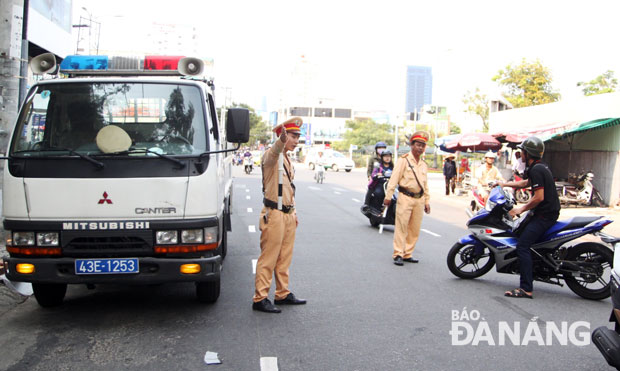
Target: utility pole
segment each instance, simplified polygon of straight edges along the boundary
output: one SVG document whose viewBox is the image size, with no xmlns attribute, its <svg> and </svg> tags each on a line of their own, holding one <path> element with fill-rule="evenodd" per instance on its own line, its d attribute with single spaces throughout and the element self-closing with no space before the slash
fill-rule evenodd
<svg viewBox="0 0 620 371">
<path fill-rule="evenodd" d="M 20 67 L 23 61 L 27 65 L 28 58 L 27 43 L 24 54 L 22 31 L 23 31 L 24 3 L 28 3 L 27 1 L 17 0 L 2 0 L 0 3 L 0 151 L 3 155 L 6 150 L 11 129 L 17 117 L 18 108 L 20 103 L 19 94 L 19 90 L 20 80 L 25 80 L 24 75 L 20 73 Z M 0 162 L 0 167 L 4 166 L 4 162 Z"/>
</svg>

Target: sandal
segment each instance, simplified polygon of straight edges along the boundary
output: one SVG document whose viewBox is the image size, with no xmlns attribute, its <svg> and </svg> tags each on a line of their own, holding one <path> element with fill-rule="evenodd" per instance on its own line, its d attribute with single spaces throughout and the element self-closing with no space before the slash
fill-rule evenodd
<svg viewBox="0 0 620 371">
<path fill-rule="evenodd" d="M 503 296 L 518 298 L 526 298 L 533 299 L 533 295 L 531 294 L 526 293 L 523 289 L 519 288 L 517 288 L 510 291 L 506 291 Z"/>
</svg>

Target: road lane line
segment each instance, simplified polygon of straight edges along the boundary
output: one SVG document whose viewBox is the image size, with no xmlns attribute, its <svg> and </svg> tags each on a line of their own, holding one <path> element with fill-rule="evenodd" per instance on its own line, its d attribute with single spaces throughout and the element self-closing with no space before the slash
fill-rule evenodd
<svg viewBox="0 0 620 371">
<path fill-rule="evenodd" d="M 357 203 L 360 203 L 361 201 L 355 198 L 352 198 L 353 201 Z"/>
<path fill-rule="evenodd" d="M 250 195 L 247 195 L 246 198 L 248 200 L 252 199 L 251 198 Z"/>
<path fill-rule="evenodd" d="M 342 193 L 337 191 L 334 191 L 334 194 L 339 195 L 343 194 Z"/>
<path fill-rule="evenodd" d="M 263 371 L 278 371 L 277 358 L 278 357 L 261 357 L 260 360 L 260 370 Z"/>
<path fill-rule="evenodd" d="M 421 231 L 422 231 L 436 237 L 441 237 L 440 235 L 425 229 L 421 229 Z"/>
<path fill-rule="evenodd" d="M 257 259 L 252 259 L 253 274 L 256 274 Z"/>
<path fill-rule="evenodd" d="M 308 186 L 308 188 L 314 190 L 319 190 L 320 192 L 321 188 L 316 187 L 312 186 Z"/>
<path fill-rule="evenodd" d="M 250 191 L 247 187 L 245 190 L 246 192 L 250 192 Z"/>
<path fill-rule="evenodd" d="M 250 225 L 249 224 L 248 229 L 250 233 L 255 233 L 256 231 L 256 229 L 254 225 Z"/>
<path fill-rule="evenodd" d="M 253 211 L 253 209 L 251 208 L 247 208 L 247 212 L 250 213 L 254 212 Z"/>
</svg>

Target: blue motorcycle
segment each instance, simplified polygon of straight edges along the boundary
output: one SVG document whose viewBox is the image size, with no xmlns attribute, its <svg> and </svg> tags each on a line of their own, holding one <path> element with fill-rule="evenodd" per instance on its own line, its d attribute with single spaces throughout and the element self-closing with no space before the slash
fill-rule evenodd
<svg viewBox="0 0 620 371">
<path fill-rule="evenodd" d="M 568 242 L 589 234 L 598 235 L 601 230 L 613 221 L 600 217 L 588 217 L 582 216 L 556 222 L 531 249 L 533 262 L 534 280 L 563 286 L 562 279 L 572 291 L 581 297 L 592 300 L 601 300 L 610 296 L 610 280 L 613 258 L 612 250 L 602 243 L 586 242 L 565 246 Z M 527 222 L 529 215 L 529 211 L 514 220 L 507 214 L 515 204 L 514 197 L 500 187 L 495 187 L 491 191 L 484 209 L 482 209 L 466 223 L 471 234 L 460 239 L 449 251 L 447 261 L 450 271 L 458 277 L 465 279 L 477 278 L 489 272 L 495 264 L 498 273 L 519 274 L 519 264 L 516 252 L 516 246 L 520 232 Z"/>
</svg>

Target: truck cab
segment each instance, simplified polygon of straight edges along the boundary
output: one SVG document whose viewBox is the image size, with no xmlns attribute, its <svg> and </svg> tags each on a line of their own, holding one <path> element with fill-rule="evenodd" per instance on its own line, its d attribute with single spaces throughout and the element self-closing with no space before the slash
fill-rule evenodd
<svg viewBox="0 0 620 371">
<path fill-rule="evenodd" d="M 202 70 L 201 61 L 194 58 L 139 58 L 127 69 L 127 58 L 101 61 L 101 57 L 74 56 L 64 60 L 59 69 L 69 78 L 43 79 L 32 86 L 20 111 L 7 152 L 3 182 L 3 221 L 9 255 L 7 277 L 12 281 L 31 282 L 37 302 L 44 307 L 58 305 L 63 301 L 68 284 L 152 284 L 172 282 L 195 282 L 197 298 L 203 302 L 216 302 L 220 292 L 220 272 L 227 249 L 227 231 L 231 230 L 230 222 L 233 182 L 231 171 L 233 144 L 247 142 L 249 134 L 249 113 L 243 109 L 229 109 L 225 127 L 218 122 L 211 81 L 197 76 Z"/>
</svg>

